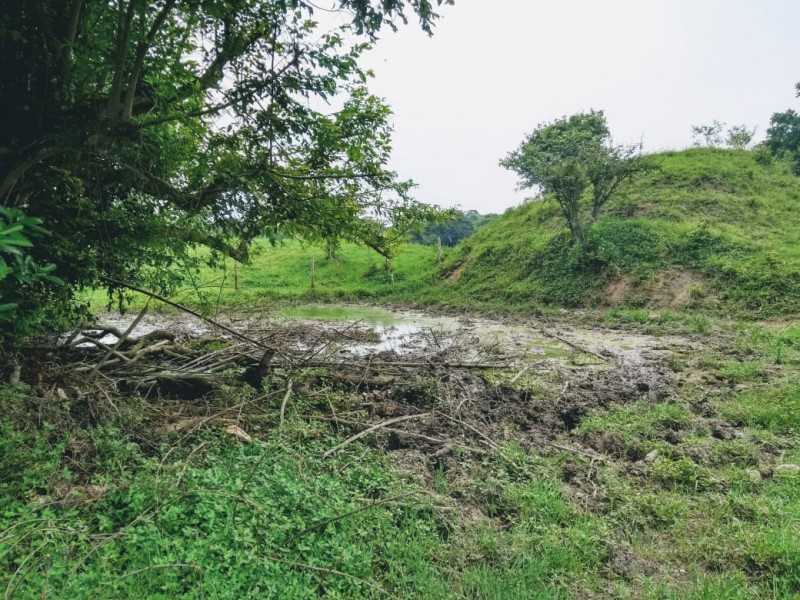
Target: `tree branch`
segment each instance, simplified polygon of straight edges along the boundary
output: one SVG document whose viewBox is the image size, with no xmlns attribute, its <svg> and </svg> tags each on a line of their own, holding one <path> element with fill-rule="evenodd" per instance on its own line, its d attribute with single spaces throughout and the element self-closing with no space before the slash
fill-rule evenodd
<svg viewBox="0 0 800 600">
<path fill-rule="evenodd" d="M 165 21 L 171 10 L 175 7 L 177 0 L 167 0 L 161 10 L 156 17 L 144 39 L 138 44 L 134 61 L 128 80 L 126 93 L 124 103 L 122 110 L 123 119 L 128 120 L 131 118 L 132 110 L 138 83 L 143 67 L 145 57 L 155 38 L 159 30 Z"/>
</svg>

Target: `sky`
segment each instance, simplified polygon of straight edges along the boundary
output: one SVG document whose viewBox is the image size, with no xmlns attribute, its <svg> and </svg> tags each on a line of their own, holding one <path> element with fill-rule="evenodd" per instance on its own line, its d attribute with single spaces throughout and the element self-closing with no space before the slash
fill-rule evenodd
<svg viewBox="0 0 800 600">
<path fill-rule="evenodd" d="M 377 76 L 369 83 L 370 91 L 383 98 L 394 109 L 394 151 L 390 166 L 402 177 L 418 182 L 415 198 L 425 202 L 483 212 L 500 212 L 521 202 L 532 193 L 516 191 L 517 177 L 497 163 L 540 123 L 589 109 L 605 111 L 615 143 L 643 143 L 646 152 L 692 146 L 691 125 L 709 124 L 715 119 L 731 125 L 758 127 L 757 138 L 762 139 L 772 113 L 800 106 L 793 85 L 800 80 L 800 0 L 456 0 L 455 5 L 443 7 L 432 38 L 411 23 L 396 33 L 386 32 L 361 62 Z"/>
</svg>

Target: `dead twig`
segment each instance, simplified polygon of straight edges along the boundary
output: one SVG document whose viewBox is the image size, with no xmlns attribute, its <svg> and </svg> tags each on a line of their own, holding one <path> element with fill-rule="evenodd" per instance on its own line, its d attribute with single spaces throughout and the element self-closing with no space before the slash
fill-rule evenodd
<svg viewBox="0 0 800 600">
<path fill-rule="evenodd" d="M 279 563 L 294 567 L 296 567 L 313 571 L 320 573 L 336 575 L 351 579 L 367 586 L 391 598 L 397 598 L 381 587 L 371 582 L 358 577 L 338 570 L 315 566 L 297 562 L 282 559 L 272 556 L 271 559 Z"/>
<path fill-rule="evenodd" d="M 588 457 L 593 461 L 610 462 L 607 458 L 599 454 L 586 451 L 582 449 L 574 448 L 550 442 L 551 446 L 557 449 L 582 455 Z"/>
<path fill-rule="evenodd" d="M 431 415 L 431 413 L 422 413 L 420 414 L 406 415 L 388 420 L 370 427 L 349 438 L 343 442 L 328 450 L 322 455 L 323 460 L 344 447 L 374 431 L 397 423 L 410 420 L 423 418 Z"/>
<path fill-rule="evenodd" d="M 280 411 L 279 426 L 282 428 L 284 424 L 285 412 L 287 405 L 292 393 L 293 382 L 290 378 L 287 383 L 287 389 L 281 404 Z"/>
<path fill-rule="evenodd" d="M 149 307 L 150 299 L 148 299 L 143 308 L 125 332 L 119 338 L 111 350 L 109 350 L 95 366 L 92 370 L 92 374 L 98 371 L 106 362 L 114 352 L 118 351 L 124 342 L 137 326 L 147 312 Z"/>
<path fill-rule="evenodd" d="M 539 331 L 545 336 L 556 340 L 566 345 L 575 350 L 595 357 L 603 361 L 609 361 L 608 357 L 587 348 L 560 336 L 541 327 L 538 327 Z"/>
<path fill-rule="evenodd" d="M 493 449 L 497 449 L 498 445 L 494 441 L 479 430 L 465 422 L 455 418 L 447 415 L 443 413 L 438 413 L 443 417 L 449 420 L 459 424 L 467 428 L 472 431 L 478 435 Z"/>
</svg>

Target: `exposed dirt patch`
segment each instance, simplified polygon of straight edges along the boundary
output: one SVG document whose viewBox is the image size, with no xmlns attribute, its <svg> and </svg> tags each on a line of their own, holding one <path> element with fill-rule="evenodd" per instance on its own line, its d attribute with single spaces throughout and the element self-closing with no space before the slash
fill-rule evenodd
<svg viewBox="0 0 800 600">
<path fill-rule="evenodd" d="M 699 274 L 688 270 L 668 269 L 658 274 L 644 284 L 637 284 L 631 275 L 624 274 L 614 279 L 606 286 L 604 293 L 609 303 L 613 305 L 621 305 L 635 297 L 639 300 L 643 300 L 649 308 L 671 308 L 680 309 L 691 305 L 709 302 L 710 294 L 705 281 Z"/>
<path fill-rule="evenodd" d="M 629 275 L 621 275 L 608 284 L 605 290 L 605 294 L 610 302 L 613 304 L 623 304 L 627 298 L 632 286 L 633 278 Z"/>
<path fill-rule="evenodd" d="M 453 267 L 451 271 L 445 275 L 445 280 L 449 282 L 456 282 L 460 280 L 462 276 L 463 272 L 466 267 L 466 261 L 463 260 L 456 263 Z"/>
<path fill-rule="evenodd" d="M 651 306 L 656 307 L 682 308 L 701 298 L 706 295 L 704 282 L 701 276 L 691 271 L 670 269 L 661 273 L 643 288 Z"/>
</svg>

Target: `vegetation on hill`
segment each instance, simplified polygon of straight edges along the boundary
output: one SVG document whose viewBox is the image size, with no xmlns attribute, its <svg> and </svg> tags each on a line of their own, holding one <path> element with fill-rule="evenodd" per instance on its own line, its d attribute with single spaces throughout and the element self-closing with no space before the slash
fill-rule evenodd
<svg viewBox="0 0 800 600">
<path fill-rule="evenodd" d="M 591 226 L 582 245 L 572 243 L 558 206 L 549 198 L 515 207 L 462 243 L 446 262 L 443 286 L 452 296 L 495 304 L 577 306 L 619 304 L 630 305 L 718 306 L 723 310 L 765 315 L 800 311 L 800 244 L 796 235 L 800 228 L 800 181 L 784 161 L 765 159 L 763 153 L 705 148 L 658 154 L 651 158 L 656 168 L 621 185 L 606 207 L 606 214 Z"/>
<path fill-rule="evenodd" d="M 481 227 L 487 224 L 499 216 L 495 214 L 482 214 L 474 210 L 464 212 L 460 211 L 454 211 L 454 218 L 447 222 L 428 224 L 422 231 L 412 233 L 410 240 L 414 243 L 429 245 L 437 245 L 440 241 L 443 246 L 452 247 L 471 235 Z"/>
</svg>

